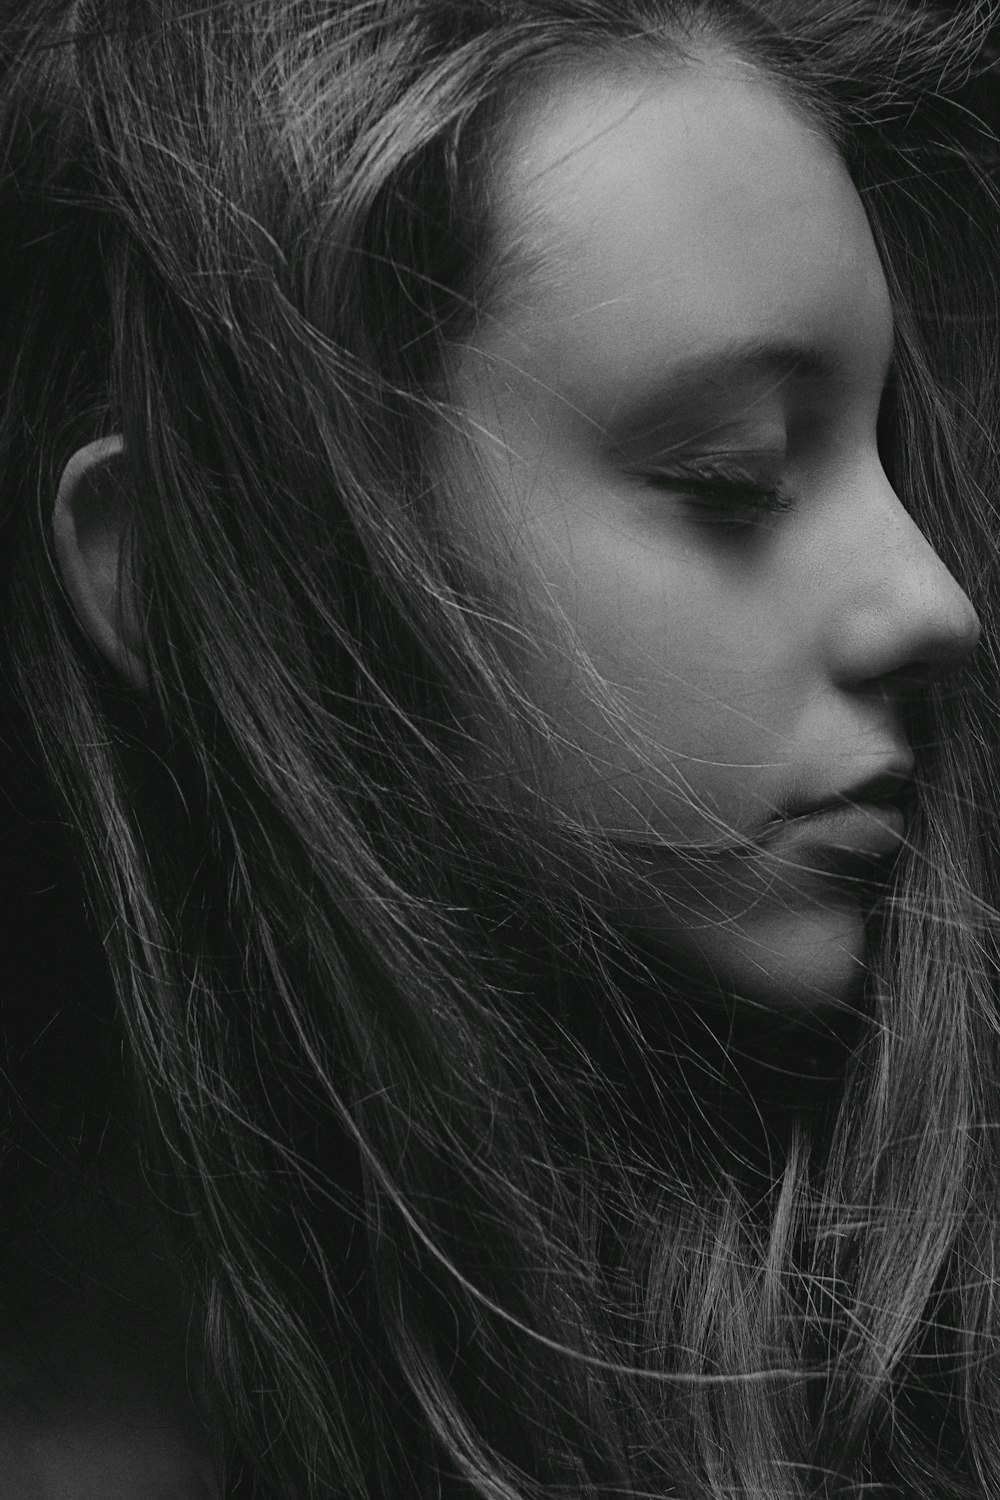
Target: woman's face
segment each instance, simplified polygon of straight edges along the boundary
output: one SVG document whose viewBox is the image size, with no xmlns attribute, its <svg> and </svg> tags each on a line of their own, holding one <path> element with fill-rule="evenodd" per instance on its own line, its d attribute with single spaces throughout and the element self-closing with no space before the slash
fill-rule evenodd
<svg viewBox="0 0 1000 1500">
<path fill-rule="evenodd" d="M 721 58 L 641 77 L 599 71 L 540 93 L 511 128 L 496 185 L 496 239 L 512 265 L 505 296 L 458 358 L 457 397 L 467 416 L 474 460 L 459 467 L 456 487 L 482 558 L 532 628 L 558 607 L 575 634 L 577 653 L 540 648 L 522 659 L 526 687 L 552 720 L 558 752 L 543 759 L 545 788 L 558 805 L 620 836 L 717 848 L 682 877 L 665 853 L 658 896 L 627 914 L 649 935 L 703 963 L 729 991 L 795 1007 L 851 998 L 864 963 L 863 880 L 899 849 L 903 815 L 883 798 L 900 796 L 913 768 L 904 724 L 908 700 L 921 680 L 965 659 L 979 628 L 971 603 L 901 505 L 881 464 L 875 429 L 893 350 L 893 320 L 883 272 L 859 197 L 828 139 L 748 67 Z M 630 733 L 597 708 L 582 666 L 587 656 L 632 718 Z M 750 850 L 723 852 L 736 836 Z"/>
</svg>

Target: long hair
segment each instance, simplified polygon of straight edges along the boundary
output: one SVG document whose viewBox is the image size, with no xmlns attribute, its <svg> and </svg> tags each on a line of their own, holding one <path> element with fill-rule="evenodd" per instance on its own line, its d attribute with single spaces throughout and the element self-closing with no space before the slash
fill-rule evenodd
<svg viewBox="0 0 1000 1500">
<path fill-rule="evenodd" d="M 0 218 L 4 271 L 0 465 L 10 668 L 73 830 L 114 984 L 126 1093 L 146 1170 L 190 1282 L 206 1379 L 236 1475 L 259 1497 L 800 1496 L 882 1494 L 950 1500 L 1000 1491 L 1000 1287 L 995 718 L 999 695 L 996 464 L 997 312 L 985 137 L 959 101 L 986 26 L 982 6 L 932 13 L 883 0 L 106 0 L 7 4 L 0 7 Z M 517 685 L 518 633 L 443 520 L 438 438 L 458 425 L 448 397 L 449 354 L 502 289 L 504 269 L 490 232 L 490 178 L 505 119 L 527 87 L 581 55 L 668 59 L 706 37 L 752 60 L 829 131 L 864 197 L 896 306 L 899 366 L 880 435 L 893 482 L 984 618 L 986 644 L 957 694 L 931 689 L 919 724 L 921 798 L 910 847 L 875 917 L 869 992 L 818 1109 L 791 1105 L 746 1170 L 704 1116 L 745 1102 L 725 1043 L 686 1001 L 684 976 L 661 973 L 602 913 L 601 882 L 643 878 L 640 868 L 508 777 L 471 776 L 469 748 L 492 730 L 540 744 L 551 730 Z M 142 693 L 112 682 L 89 653 L 55 581 L 47 521 L 61 465 L 81 441 L 122 431 L 120 473 L 131 508 L 125 560 L 150 678 Z M 660 988 L 678 1021 L 653 1026 L 643 996 Z"/>
</svg>

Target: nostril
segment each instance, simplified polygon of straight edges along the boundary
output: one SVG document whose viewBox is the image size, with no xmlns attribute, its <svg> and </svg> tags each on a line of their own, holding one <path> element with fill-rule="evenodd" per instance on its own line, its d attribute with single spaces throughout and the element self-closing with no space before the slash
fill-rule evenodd
<svg viewBox="0 0 1000 1500">
<path fill-rule="evenodd" d="M 967 651 L 943 654 L 938 657 L 931 657 L 883 674 L 872 685 L 879 695 L 891 701 L 900 702 L 912 701 L 924 695 L 930 686 L 946 680 L 962 666 L 972 655 L 978 635 L 977 629 Z"/>
<path fill-rule="evenodd" d="M 894 703 L 908 703 L 922 696 L 926 691 L 928 686 L 939 675 L 931 662 L 916 662 L 882 674 L 873 680 L 870 685 L 873 695 Z"/>
</svg>

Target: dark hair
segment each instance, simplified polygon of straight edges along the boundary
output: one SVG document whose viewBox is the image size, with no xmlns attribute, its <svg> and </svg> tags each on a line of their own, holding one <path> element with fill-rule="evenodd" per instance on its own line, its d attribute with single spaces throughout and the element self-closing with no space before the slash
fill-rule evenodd
<svg viewBox="0 0 1000 1500">
<path fill-rule="evenodd" d="M 870 1492 L 949 1500 L 999 1489 L 997 978 L 995 729 L 997 612 L 995 203 L 976 163 L 976 123 L 953 97 L 973 66 L 987 17 L 979 5 L 932 13 L 887 0 L 324 0 L 38 0 L 0 6 L 4 395 L 0 448 L 11 669 L 79 841 L 93 909 L 114 977 L 130 1107 L 204 1325 L 204 1361 L 236 1465 L 259 1496 L 774 1496 Z M 898 374 L 882 437 L 897 488 L 984 618 L 986 644 L 960 696 L 934 690 L 921 725 L 921 805 L 913 844 L 883 905 L 865 1015 L 823 1110 L 793 1109 L 769 1138 L 765 1179 L 693 1134 L 690 1059 L 709 1036 L 650 1035 L 641 987 L 663 981 L 601 915 L 594 893 L 618 856 L 526 795 L 505 797 L 468 777 L 469 715 L 535 733 L 540 712 L 517 691 L 502 613 L 439 521 L 433 437 L 448 420 L 448 353 L 503 284 L 489 223 L 489 178 L 503 120 L 524 89 L 577 56 L 671 57 L 708 39 L 750 58 L 827 127 L 867 205 L 897 308 Z M 127 568 L 137 587 L 150 688 L 136 695 L 103 677 L 57 588 L 48 521 L 61 465 L 82 441 L 123 432 L 122 476 L 132 502 Z M 721 1050 L 706 1060 L 721 1102 L 738 1085 Z"/>
</svg>

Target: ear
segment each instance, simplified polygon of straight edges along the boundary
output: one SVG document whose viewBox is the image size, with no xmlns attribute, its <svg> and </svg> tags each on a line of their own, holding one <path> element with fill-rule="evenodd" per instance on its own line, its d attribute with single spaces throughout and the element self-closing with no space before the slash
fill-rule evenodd
<svg viewBox="0 0 1000 1500">
<path fill-rule="evenodd" d="M 134 581 L 126 576 L 120 561 L 128 507 L 122 460 L 124 448 L 120 434 L 96 440 L 75 451 L 64 469 L 58 485 L 53 518 L 55 554 L 61 574 L 79 623 L 93 644 L 126 682 L 135 687 L 144 687 L 149 679 L 134 619 L 135 614 Z"/>
</svg>

